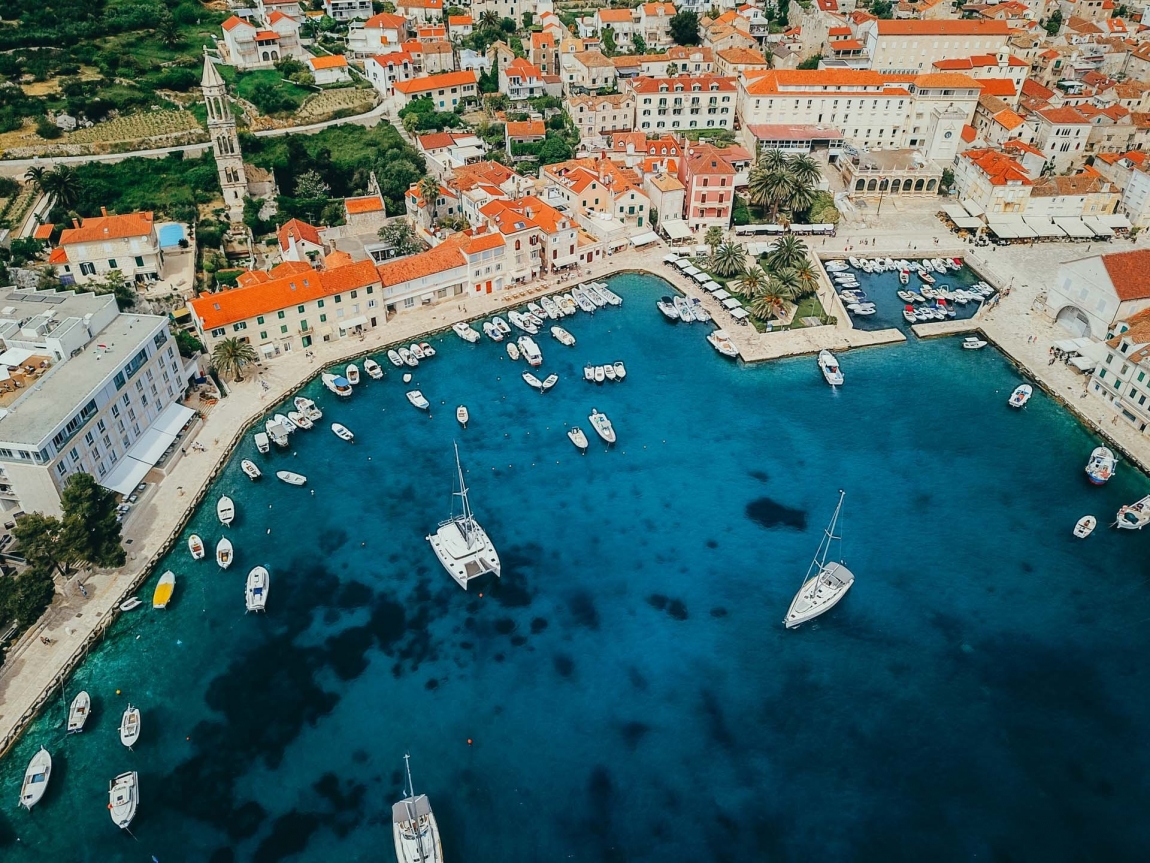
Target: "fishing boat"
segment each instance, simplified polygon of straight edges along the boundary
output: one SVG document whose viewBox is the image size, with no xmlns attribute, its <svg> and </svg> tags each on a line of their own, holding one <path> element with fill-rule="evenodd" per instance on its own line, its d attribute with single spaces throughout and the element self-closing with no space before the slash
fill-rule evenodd
<svg viewBox="0 0 1150 863">
<path fill-rule="evenodd" d="M 542 383 L 539 378 L 530 372 L 525 372 L 521 374 L 523 379 L 529 386 L 542 391 Z"/>
<path fill-rule="evenodd" d="M 254 439 L 258 453 L 265 454 L 270 451 L 270 439 L 266 432 L 256 432 L 254 435 Z"/>
<path fill-rule="evenodd" d="M 614 363 L 613 367 L 615 374 L 617 380 L 623 380 L 627 375 L 626 369 L 622 361 L 618 361 Z"/>
<path fill-rule="evenodd" d="M 721 354 L 728 357 L 734 358 L 738 358 L 738 351 L 728 334 L 723 329 L 718 329 L 708 334 L 706 338 L 713 348 Z"/>
<path fill-rule="evenodd" d="M 122 829 L 128 829 L 137 811 L 139 796 L 138 776 L 136 772 L 131 771 L 119 775 L 109 783 L 109 802 L 108 807 L 113 823 Z"/>
<path fill-rule="evenodd" d="M 1014 408 L 1021 408 L 1025 406 L 1031 397 L 1033 391 L 1030 385 L 1023 384 L 1016 388 L 1013 392 L 1008 401 L 1009 405 Z"/>
<path fill-rule="evenodd" d="M 579 450 L 585 454 L 589 444 L 586 436 L 580 427 L 574 427 L 567 432 L 567 435 L 571 441 Z"/>
<path fill-rule="evenodd" d="M 226 537 L 222 537 L 217 543 L 215 555 L 218 566 L 222 569 L 226 570 L 231 564 L 234 558 L 233 546 L 230 540 Z"/>
<path fill-rule="evenodd" d="M 483 529 L 475 520 L 470 507 L 467 488 L 459 458 L 458 448 L 455 444 L 456 472 L 459 490 L 453 493 L 453 498 L 458 495 L 462 503 L 462 512 L 439 524 L 435 532 L 426 537 L 441 564 L 458 584 L 466 590 L 470 580 L 490 572 L 499 577 L 501 569 L 500 561 L 493 544 Z"/>
<path fill-rule="evenodd" d="M 911 306 L 907 306 L 902 312 L 902 315 L 907 322 L 913 324 L 918 320 L 915 312 Z"/>
<path fill-rule="evenodd" d="M 202 539 L 196 534 L 191 534 L 188 539 L 188 548 L 193 560 L 201 560 L 205 555 L 205 548 Z"/>
<path fill-rule="evenodd" d="M 457 420 L 462 427 L 466 429 L 469 418 L 469 413 L 467 407 L 463 405 L 457 406 L 456 416 Z"/>
<path fill-rule="evenodd" d="M 508 342 L 505 347 L 507 354 L 511 360 L 516 361 L 520 358 L 520 352 L 518 346 L 512 342 Z"/>
<path fill-rule="evenodd" d="M 345 377 L 352 386 L 358 385 L 360 381 L 360 373 L 358 367 L 354 364 L 349 364 L 345 370 Z"/>
<path fill-rule="evenodd" d="M 141 729 L 141 717 L 139 709 L 129 703 L 122 716 L 120 731 L 120 739 L 122 744 L 129 749 L 138 741 Z"/>
<path fill-rule="evenodd" d="M 462 339 L 469 343 L 476 343 L 480 338 L 479 332 L 472 328 L 470 324 L 465 322 L 458 322 L 452 326 L 453 331 Z"/>
<path fill-rule="evenodd" d="M 578 310 L 578 307 L 570 293 L 565 293 L 557 299 L 559 307 L 565 316 L 575 315 Z"/>
<path fill-rule="evenodd" d="M 394 367 L 399 367 L 404 364 L 402 359 L 397 351 L 393 349 L 389 349 L 387 352 L 387 357 Z"/>
<path fill-rule="evenodd" d="M 550 297 L 544 297 L 540 299 L 540 304 L 544 312 L 550 320 L 557 320 L 562 314 L 556 302 Z"/>
<path fill-rule="evenodd" d="M 50 780 L 52 765 L 52 759 L 48 750 L 42 746 L 31 759 L 26 769 L 21 789 L 19 805 L 30 811 L 43 797 L 46 791 Z"/>
<path fill-rule="evenodd" d="M 234 503 L 230 497 L 225 495 L 220 497 L 217 503 L 217 515 L 220 522 L 226 526 L 230 526 L 235 517 L 235 508 Z"/>
<path fill-rule="evenodd" d="M 607 416 L 593 408 L 589 420 L 593 428 L 596 432 L 606 443 L 611 444 L 616 443 L 616 434 L 612 424 Z"/>
<path fill-rule="evenodd" d="M 281 481 L 287 484 L 295 486 L 302 486 L 306 484 L 307 480 L 306 476 L 290 471 L 282 470 L 276 472 L 276 477 Z"/>
<path fill-rule="evenodd" d="M 331 429 L 334 434 L 342 440 L 349 442 L 354 441 L 354 435 L 347 427 L 339 423 L 331 423 Z"/>
<path fill-rule="evenodd" d="M 323 384 L 328 390 L 341 397 L 350 397 L 352 394 L 352 387 L 348 380 L 344 377 L 328 373 L 321 374 L 321 380 Z"/>
<path fill-rule="evenodd" d="M 900 290 L 896 292 L 899 299 L 906 303 L 914 303 L 914 294 L 907 290 Z"/>
<path fill-rule="evenodd" d="M 521 353 L 531 367 L 537 367 L 541 366 L 543 360 L 541 352 L 535 341 L 529 336 L 522 336 L 517 341 Z"/>
<path fill-rule="evenodd" d="M 921 272 L 918 274 L 918 278 L 927 285 L 931 285 L 935 284 L 935 278 L 928 273 Z"/>
<path fill-rule="evenodd" d="M 80 691 L 70 703 L 67 722 L 67 734 L 81 733 L 91 714 L 91 697 L 86 691 Z"/>
<path fill-rule="evenodd" d="M 172 598 L 176 582 L 175 573 L 168 569 L 160 578 L 154 590 L 153 599 L 153 609 L 163 610 L 167 608 Z"/>
<path fill-rule="evenodd" d="M 143 603 L 138 597 L 134 596 L 119 604 L 119 609 L 123 612 L 127 612 L 135 609 L 141 606 Z"/>
<path fill-rule="evenodd" d="M 424 359 L 429 359 L 435 356 L 437 352 L 428 342 L 420 342 L 420 347 L 423 353 Z"/>
<path fill-rule="evenodd" d="M 398 352 L 402 362 L 409 367 L 418 367 L 419 361 L 410 351 L 408 347 L 399 347 Z"/>
<path fill-rule="evenodd" d="M 311 430 L 314 426 L 313 422 L 298 411 L 290 411 L 287 415 L 288 420 L 297 428 L 305 430 Z"/>
<path fill-rule="evenodd" d="M 676 296 L 672 301 L 680 320 L 685 323 L 693 322 L 695 319 L 692 305 L 687 298 L 680 296 Z"/>
<path fill-rule="evenodd" d="M 491 322 L 496 329 L 505 336 L 509 335 L 511 332 L 511 326 L 501 317 L 496 315 Z"/>
<path fill-rule="evenodd" d="M 792 629 L 828 611 L 840 601 L 853 584 L 854 576 L 842 561 L 827 563 L 826 559 L 834 542 L 838 542 L 841 552 L 841 534 L 836 536 L 835 531 L 841 510 L 845 493 L 840 490 L 840 498 L 827 528 L 804 578 L 802 586 L 794 597 L 784 620 L 787 629 Z"/>
<path fill-rule="evenodd" d="M 545 392 L 553 388 L 560 378 L 557 374 L 553 373 L 543 380 L 541 386 L 541 390 Z"/>
<path fill-rule="evenodd" d="M 841 386 L 844 382 L 844 376 L 836 357 L 828 350 L 824 349 L 818 354 L 817 363 L 827 383 L 833 386 Z"/>
<path fill-rule="evenodd" d="M 671 297 L 667 296 L 660 298 L 656 303 L 658 309 L 668 320 L 675 321 L 679 319 L 679 312 Z"/>
<path fill-rule="evenodd" d="M 410 772 L 409 755 L 404 755 L 406 770 L 405 797 L 393 805 L 393 834 L 397 863 L 443 863 L 443 851 L 437 823 L 426 795 L 415 796 Z"/>
<path fill-rule="evenodd" d="M 262 473 L 256 464 L 250 460 L 245 459 L 241 461 L 241 469 L 245 475 L 249 477 L 253 481 L 261 477 Z"/>
<path fill-rule="evenodd" d="M 265 422 L 265 431 L 269 438 L 279 447 L 284 448 L 289 445 L 289 434 L 286 428 L 272 418 Z"/>
<path fill-rule="evenodd" d="M 905 270 L 899 271 L 899 282 L 903 285 L 907 285 L 909 282 L 909 272 Z"/>
<path fill-rule="evenodd" d="M 692 311 L 696 321 L 706 323 L 712 321 L 712 316 L 708 310 L 703 306 L 702 301 L 698 298 L 692 298 Z"/>
<path fill-rule="evenodd" d="M 1093 450 L 1085 469 L 1087 475 L 1090 482 L 1096 485 L 1103 485 L 1112 478 L 1117 464 L 1117 460 L 1113 452 L 1105 446 L 1099 446 Z"/>
<path fill-rule="evenodd" d="M 1073 530 L 1073 535 L 1078 538 L 1085 538 L 1089 536 L 1096 526 L 1097 522 L 1096 518 L 1091 515 L 1085 515 L 1077 521 Z"/>
<path fill-rule="evenodd" d="M 605 368 L 601 364 L 594 367 L 594 379 L 596 383 L 603 383 L 605 380 Z"/>
<path fill-rule="evenodd" d="M 428 401 L 419 390 L 413 390 L 406 393 L 406 396 L 409 402 L 415 407 L 422 410 L 429 410 L 429 403 Z"/>
<path fill-rule="evenodd" d="M 504 334 L 491 322 L 485 322 L 482 326 L 484 334 L 493 341 L 500 342 L 504 341 Z"/>
<path fill-rule="evenodd" d="M 604 376 L 607 381 L 615 381 L 616 377 L 614 368 L 612 364 L 606 364 L 603 366 Z"/>
<path fill-rule="evenodd" d="M 262 612 L 266 610 L 267 597 L 270 586 L 270 574 L 264 566 L 255 566 L 248 574 L 245 587 L 245 603 L 247 612 Z"/>
<path fill-rule="evenodd" d="M 564 346 L 574 346 L 576 342 L 575 338 L 567 331 L 561 327 L 557 326 L 552 326 L 550 330 L 551 335 Z"/>
<path fill-rule="evenodd" d="M 312 400 L 302 396 L 294 398 L 294 406 L 299 413 L 313 422 L 317 421 L 322 418 L 323 413 Z"/>
<path fill-rule="evenodd" d="M 1150 521 L 1150 494 L 1137 501 L 1133 504 L 1121 507 L 1117 514 L 1116 525 L 1119 529 L 1140 530 Z"/>
<path fill-rule="evenodd" d="M 382 379 L 384 375 L 384 372 L 380 364 L 373 359 L 369 358 L 364 360 L 364 371 L 373 379 Z"/>
</svg>

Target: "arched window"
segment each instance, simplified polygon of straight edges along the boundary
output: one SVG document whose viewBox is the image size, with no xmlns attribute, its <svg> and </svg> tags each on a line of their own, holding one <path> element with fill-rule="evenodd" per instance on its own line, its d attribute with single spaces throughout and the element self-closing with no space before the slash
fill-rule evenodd
<svg viewBox="0 0 1150 863">
<path fill-rule="evenodd" d="M 517 239 L 515 242 L 515 250 L 517 251 L 521 249 L 521 241 Z"/>
<path fill-rule="evenodd" d="M 891 184 L 890 189 L 891 193 L 898 193 L 900 190 L 901 180 L 895 179 Z"/>
<path fill-rule="evenodd" d="M 915 182 L 914 191 L 918 192 L 923 190 L 924 182 L 921 178 Z"/>
<path fill-rule="evenodd" d="M 879 187 L 880 191 L 887 191 L 889 183 L 885 177 L 880 180 Z"/>
<path fill-rule="evenodd" d="M 271 53 L 271 59 L 274 61 L 278 61 L 279 57 L 278 52 L 273 50 Z"/>
<path fill-rule="evenodd" d="M 263 61 L 267 61 L 270 59 L 269 54 L 267 51 L 263 51 L 261 56 Z"/>
<path fill-rule="evenodd" d="M 865 180 L 859 179 L 856 183 L 855 190 L 858 191 L 865 191 Z"/>
<path fill-rule="evenodd" d="M 871 179 L 868 184 L 867 189 L 869 191 L 875 191 L 877 188 L 877 182 L 875 179 Z"/>
<path fill-rule="evenodd" d="M 937 184 L 937 179 L 932 179 L 927 182 L 926 189 L 928 191 L 934 191 Z"/>
</svg>

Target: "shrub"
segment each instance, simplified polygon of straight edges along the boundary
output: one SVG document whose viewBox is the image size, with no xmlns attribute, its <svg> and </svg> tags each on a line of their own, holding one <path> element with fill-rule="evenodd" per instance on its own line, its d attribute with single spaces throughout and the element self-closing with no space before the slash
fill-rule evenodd
<svg viewBox="0 0 1150 863">
<path fill-rule="evenodd" d="M 36 127 L 36 132 L 41 138 L 48 139 L 57 139 L 63 134 L 62 130 L 51 120 L 47 116 L 42 116 L 37 120 Z"/>
</svg>

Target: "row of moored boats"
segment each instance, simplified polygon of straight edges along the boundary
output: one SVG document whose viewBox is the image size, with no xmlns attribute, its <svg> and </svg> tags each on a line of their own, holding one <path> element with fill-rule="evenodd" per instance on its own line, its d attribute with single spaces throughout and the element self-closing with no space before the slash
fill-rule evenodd
<svg viewBox="0 0 1150 863">
<path fill-rule="evenodd" d="M 708 323 L 713 320 L 711 314 L 703 305 L 700 299 L 679 295 L 673 296 L 663 296 L 656 303 L 657 308 L 664 317 L 672 321 L 681 321 L 685 323 L 697 322 Z"/>
</svg>

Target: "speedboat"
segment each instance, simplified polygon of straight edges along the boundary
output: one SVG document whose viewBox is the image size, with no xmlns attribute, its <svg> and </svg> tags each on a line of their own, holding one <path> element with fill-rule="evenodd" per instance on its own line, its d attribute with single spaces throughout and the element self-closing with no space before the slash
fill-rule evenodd
<svg viewBox="0 0 1150 863">
<path fill-rule="evenodd" d="M 541 386 L 542 391 L 545 392 L 553 388 L 560 378 L 557 374 L 553 373 L 543 380 Z"/>
<path fill-rule="evenodd" d="M 707 340 L 717 352 L 725 356 L 733 358 L 738 358 L 738 351 L 728 334 L 724 330 L 720 329 L 712 332 L 707 335 Z"/>
<path fill-rule="evenodd" d="M 234 558 L 233 546 L 230 540 L 226 537 L 222 537 L 217 543 L 215 555 L 218 566 L 222 569 L 226 570 L 231 564 Z"/>
<path fill-rule="evenodd" d="M 413 342 L 408 348 L 409 352 L 418 360 L 425 360 L 425 355 L 421 346 L 419 343 Z"/>
<path fill-rule="evenodd" d="M 67 723 L 67 733 L 70 734 L 82 732 L 91 712 L 91 697 L 86 691 L 81 691 L 73 699 L 69 707 Z"/>
<path fill-rule="evenodd" d="M 678 320 L 680 316 L 679 311 L 671 297 L 666 296 L 659 299 L 656 303 L 658 309 L 667 319 L 673 321 Z"/>
<path fill-rule="evenodd" d="M 527 304 L 528 312 L 533 315 L 540 323 L 545 319 L 549 317 L 539 304 L 536 302 L 532 301 Z"/>
<path fill-rule="evenodd" d="M 915 312 L 911 306 L 907 306 L 902 312 L 902 315 L 907 322 L 913 324 L 918 320 Z"/>
<path fill-rule="evenodd" d="M 256 432 L 254 435 L 254 439 L 258 452 L 265 454 L 270 451 L 270 442 L 269 437 L 266 432 Z"/>
<path fill-rule="evenodd" d="M 346 367 L 345 376 L 352 386 L 358 385 L 360 381 L 360 373 L 358 367 L 354 364 L 350 364 Z"/>
<path fill-rule="evenodd" d="M 153 596 L 153 609 L 161 610 L 167 608 L 173 596 L 176 580 L 175 573 L 169 570 L 162 575 L 157 583 Z"/>
<path fill-rule="evenodd" d="M 509 311 L 508 318 L 513 326 L 530 335 L 538 334 L 538 328 L 532 319 L 526 315 L 517 311 Z"/>
<path fill-rule="evenodd" d="M 382 367 L 374 359 L 368 358 L 364 360 L 364 370 L 372 379 L 382 379 L 384 375 Z"/>
<path fill-rule="evenodd" d="M 614 363 L 613 367 L 615 374 L 617 380 L 623 380 L 626 376 L 626 369 L 621 360 Z"/>
<path fill-rule="evenodd" d="M 559 307 L 565 316 L 573 315 L 578 311 L 578 307 L 570 293 L 565 293 L 557 299 Z"/>
<path fill-rule="evenodd" d="M 109 783 L 109 801 L 108 808 L 114 824 L 122 829 L 127 829 L 134 818 L 138 805 L 138 776 L 136 772 L 131 771 L 119 775 Z"/>
<path fill-rule="evenodd" d="M 853 256 L 849 256 L 848 261 L 850 266 L 856 269 L 861 269 L 861 261 Z"/>
<path fill-rule="evenodd" d="M 501 317 L 497 316 L 492 319 L 491 324 L 504 336 L 511 334 L 511 326 Z"/>
<path fill-rule="evenodd" d="M 609 289 L 605 283 L 597 283 L 597 288 L 601 296 L 604 297 L 608 304 L 614 306 L 620 306 L 623 302 L 622 297 Z"/>
<path fill-rule="evenodd" d="M 480 334 L 472 328 L 470 324 L 465 322 L 458 322 L 452 326 L 453 331 L 462 339 L 469 343 L 474 343 L 479 340 Z"/>
<path fill-rule="evenodd" d="M 196 534 L 191 534 L 188 539 L 188 548 L 193 560 L 201 560 L 205 555 L 205 548 L 202 539 Z"/>
<path fill-rule="evenodd" d="M 348 380 L 344 377 L 327 373 L 321 374 L 321 380 L 325 387 L 338 396 L 343 397 L 350 397 L 352 394 L 352 387 Z"/>
<path fill-rule="evenodd" d="M 297 486 L 302 486 L 306 484 L 307 480 L 306 476 L 301 474 L 289 471 L 276 471 L 276 478 L 287 484 Z"/>
<path fill-rule="evenodd" d="M 530 386 L 536 389 L 542 390 L 542 381 L 530 372 L 524 372 L 522 375 L 523 380 Z"/>
<path fill-rule="evenodd" d="M 984 340 L 975 336 L 967 336 L 962 343 L 962 348 L 965 350 L 978 350 L 986 346 L 988 343 Z"/>
<path fill-rule="evenodd" d="M 616 434 L 612 424 L 607 416 L 593 408 L 589 420 L 593 428 L 600 437 L 608 444 L 613 444 L 616 440 Z"/>
<path fill-rule="evenodd" d="M 354 435 L 347 427 L 339 423 L 333 423 L 330 428 L 334 434 L 342 440 L 349 442 L 354 441 Z"/>
<path fill-rule="evenodd" d="M 572 298 L 581 310 L 590 314 L 594 314 L 596 306 L 581 288 L 574 288 L 571 293 Z"/>
<path fill-rule="evenodd" d="M 595 372 L 595 367 L 589 364 L 584 366 L 583 372 L 584 376 L 584 380 L 590 382 L 594 382 Z"/>
<path fill-rule="evenodd" d="M 518 346 L 513 342 L 508 342 L 505 347 L 507 354 L 511 360 L 516 361 L 520 358 L 520 352 Z"/>
<path fill-rule="evenodd" d="M 595 284 L 596 283 L 589 283 L 581 286 L 583 293 L 592 303 L 597 308 L 601 308 L 605 306 L 606 302 L 605 298 L 600 295 Z"/>
<path fill-rule="evenodd" d="M 400 347 L 398 351 L 401 361 L 406 365 L 410 367 L 418 367 L 419 361 L 410 351 L 407 347 Z"/>
<path fill-rule="evenodd" d="M 120 735 L 121 743 L 126 747 L 130 749 L 138 740 L 141 728 L 140 719 L 140 712 L 138 708 L 134 707 L 129 703 L 123 714 L 120 729 Z"/>
<path fill-rule="evenodd" d="M 847 309 L 853 314 L 857 316 L 868 316 L 876 314 L 876 306 L 872 303 L 854 303 L 847 306 Z"/>
<path fill-rule="evenodd" d="M 712 317 L 710 313 L 703 305 L 699 298 L 692 298 L 692 311 L 696 321 L 706 323 L 711 321 Z"/>
<path fill-rule="evenodd" d="M 456 415 L 457 420 L 462 427 L 466 429 L 469 418 L 469 412 L 466 406 L 461 405 L 457 408 Z"/>
<path fill-rule="evenodd" d="M 562 315 L 555 301 L 550 297 L 543 297 L 540 301 L 541 308 L 550 320 L 556 320 Z"/>
<path fill-rule="evenodd" d="M 244 474 L 254 481 L 255 480 L 261 477 L 262 473 L 258 467 L 253 461 L 247 459 L 241 460 L 241 468 Z"/>
<path fill-rule="evenodd" d="M 297 428 L 305 430 L 311 430 L 314 426 L 312 421 L 297 411 L 290 411 L 287 415 L 288 420 Z"/>
<path fill-rule="evenodd" d="M 119 605 L 119 609 L 123 612 L 127 612 L 135 609 L 144 604 L 138 597 L 133 596 L 123 602 Z"/>
<path fill-rule="evenodd" d="M 581 452 L 585 453 L 588 447 L 588 440 L 585 434 L 580 428 L 574 427 L 567 432 L 567 435 L 571 441 Z"/>
<path fill-rule="evenodd" d="M 470 580 L 492 572 L 498 577 L 501 572 L 501 564 L 493 543 L 474 517 L 469 504 L 468 493 L 456 445 L 455 452 L 457 464 L 458 490 L 452 494 L 461 498 L 461 513 L 441 522 L 433 533 L 425 536 L 441 564 L 461 587 L 466 590 Z"/>
<path fill-rule="evenodd" d="M 279 424 L 289 435 L 294 433 L 297 427 L 295 425 L 287 416 L 281 413 L 276 413 L 273 418 L 273 421 Z"/>
<path fill-rule="evenodd" d="M 535 341 L 529 336 L 522 336 L 517 340 L 521 353 L 530 365 L 534 367 L 539 367 L 542 363 L 542 354 Z"/>
<path fill-rule="evenodd" d="M 296 409 L 300 414 L 313 422 L 317 421 L 323 417 L 322 412 L 315 404 L 312 400 L 304 397 L 296 397 L 294 400 L 294 405 Z"/>
<path fill-rule="evenodd" d="M 906 303 L 910 303 L 914 302 L 915 295 L 911 292 L 907 290 L 900 290 L 896 292 L 899 299 Z"/>
<path fill-rule="evenodd" d="M 1150 494 L 1133 504 L 1121 507 L 1117 514 L 1116 526 L 1120 529 L 1141 530 L 1150 520 Z"/>
<path fill-rule="evenodd" d="M 1112 478 L 1117 464 L 1117 460 L 1113 452 L 1105 446 L 1099 446 L 1093 450 L 1085 469 L 1087 475 L 1090 482 L 1096 485 L 1103 485 Z"/>
<path fill-rule="evenodd" d="M 848 265 L 836 260 L 832 260 L 824 262 L 824 267 L 827 271 L 832 273 L 837 272 L 842 272 L 848 270 Z"/>
<path fill-rule="evenodd" d="M 437 352 L 428 342 L 424 341 L 419 344 L 425 359 L 429 359 L 435 356 Z"/>
<path fill-rule="evenodd" d="M 429 409 L 429 403 L 428 401 L 419 390 L 413 390 L 406 393 L 406 396 L 409 402 L 415 407 L 425 411 Z"/>
<path fill-rule="evenodd" d="M 1030 385 L 1023 384 L 1015 389 L 1009 399 L 1008 403 L 1011 407 L 1018 408 L 1024 407 L 1032 396 L 1033 391 Z"/>
<path fill-rule="evenodd" d="M 679 319 L 685 323 L 693 322 L 695 319 L 692 305 L 688 299 L 681 296 L 676 296 L 673 300 L 673 305 L 678 313 Z"/>
<path fill-rule="evenodd" d="M 397 863 L 443 863 L 443 851 L 436 819 L 426 795 L 415 795 L 410 774 L 409 756 L 405 755 L 407 765 L 407 775 L 404 791 L 406 796 L 393 805 L 393 837 Z"/>
<path fill-rule="evenodd" d="M 605 364 L 603 367 L 605 379 L 609 381 L 615 381 L 616 377 L 613 365 L 609 364 Z"/>
<path fill-rule="evenodd" d="M 839 542 L 841 547 L 841 535 L 836 535 L 835 530 L 845 494 L 840 490 L 840 497 L 829 526 L 825 531 L 801 587 L 794 597 L 784 620 L 787 629 L 792 629 L 829 611 L 846 595 L 854 581 L 853 573 L 841 562 L 825 562 L 833 542 Z"/>
<path fill-rule="evenodd" d="M 484 322 L 483 327 L 484 334 L 493 341 L 500 342 L 504 340 L 504 335 L 502 331 L 491 322 Z"/>
<path fill-rule="evenodd" d="M 818 355 L 817 363 L 827 383 L 833 386 L 841 386 L 844 382 L 844 376 L 836 357 L 828 350 L 823 349 Z"/>
<path fill-rule="evenodd" d="M 867 295 L 862 290 L 844 290 L 840 292 L 840 297 L 845 304 L 855 304 L 867 302 Z"/>
<path fill-rule="evenodd" d="M 249 572 L 245 587 L 245 597 L 246 611 L 262 612 L 266 610 L 267 595 L 270 587 L 270 574 L 264 566 L 256 566 Z"/>
<path fill-rule="evenodd" d="M 567 331 L 561 327 L 557 326 L 552 326 L 550 330 L 551 335 L 564 346 L 574 346 L 576 342 L 575 338 Z"/>
<path fill-rule="evenodd" d="M 225 495 L 220 497 L 217 504 L 217 515 L 221 523 L 229 527 L 235 516 L 235 508 L 234 503 L 230 497 Z"/>
<path fill-rule="evenodd" d="M 399 367 L 403 365 L 403 361 L 397 351 L 393 349 L 387 350 L 387 357 L 394 367 Z"/>
<path fill-rule="evenodd" d="M 596 383 L 603 383 L 605 379 L 605 369 L 603 365 L 599 365 L 594 367 L 594 379 Z"/>
<path fill-rule="evenodd" d="M 537 315 L 529 310 L 521 313 L 524 323 L 528 323 L 535 328 L 536 333 L 541 326 L 542 327 L 545 316 Z M 534 335 L 535 333 L 530 333 Z"/>
<path fill-rule="evenodd" d="M 1096 526 L 1097 522 L 1096 518 L 1091 515 L 1085 515 L 1077 521 L 1073 530 L 1073 535 L 1078 538 L 1084 538 L 1088 537 Z"/>
<path fill-rule="evenodd" d="M 42 746 L 31 759 L 26 769 L 21 789 L 19 805 L 30 811 L 42 798 L 46 791 L 50 780 L 52 765 L 52 759 L 48 750 Z"/>
</svg>

